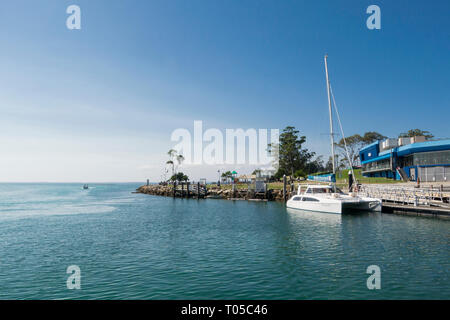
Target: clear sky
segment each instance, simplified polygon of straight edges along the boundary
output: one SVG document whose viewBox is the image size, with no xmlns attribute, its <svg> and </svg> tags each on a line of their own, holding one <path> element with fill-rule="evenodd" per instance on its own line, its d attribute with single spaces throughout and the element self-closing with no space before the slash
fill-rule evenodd
<svg viewBox="0 0 450 320">
<path fill-rule="evenodd" d="M 412 128 L 428 129 L 438 138 L 450 138 L 450 92 L 449 87 L 450 1 L 381 1 L 195 0 L 109 1 L 95 0 L 43 0 L 39 1 L 3 0 L 0 4 L 0 181 L 131 181 L 160 180 L 167 151 L 174 143 L 170 141 L 170 133 L 177 128 L 192 129 L 194 120 L 202 120 L 205 128 L 283 128 L 288 125 L 296 126 L 307 139 L 307 147 L 319 154 L 329 155 L 328 119 L 323 57 L 328 52 L 331 79 L 346 135 L 375 131 L 393 137 Z M 68 30 L 66 8 L 73 3 L 81 7 L 81 30 Z M 368 30 L 366 9 L 371 3 L 381 7 L 381 30 Z M 183 169 L 194 179 L 215 177 L 217 167 L 188 167 Z"/>
</svg>

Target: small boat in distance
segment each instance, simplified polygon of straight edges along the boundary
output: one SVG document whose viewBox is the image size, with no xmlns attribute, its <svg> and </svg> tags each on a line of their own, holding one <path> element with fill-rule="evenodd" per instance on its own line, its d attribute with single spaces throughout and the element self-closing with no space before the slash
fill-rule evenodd
<svg viewBox="0 0 450 320">
<path fill-rule="evenodd" d="M 380 212 L 382 208 L 382 201 L 378 199 L 359 196 L 353 192 L 346 194 L 336 187 L 336 164 L 335 149 L 331 100 L 331 92 L 327 64 L 327 55 L 324 59 L 326 76 L 328 99 L 331 143 L 332 165 L 333 170 L 332 174 L 328 174 L 308 177 L 308 180 L 312 180 L 331 183 L 332 184 L 312 185 L 308 185 L 304 193 L 301 192 L 301 186 L 299 186 L 297 194 L 290 198 L 286 204 L 287 208 L 321 212 L 342 214 L 351 211 L 357 212 L 366 211 L 376 211 Z M 347 149 L 345 139 L 333 95 L 333 100 L 341 129 L 346 151 Z M 352 176 L 355 177 L 353 170 L 353 164 L 349 157 L 347 151 L 347 156 L 351 170 Z"/>
<path fill-rule="evenodd" d="M 84 184 L 83 187 L 83 189 L 88 189 L 89 188 L 88 184 Z"/>
</svg>

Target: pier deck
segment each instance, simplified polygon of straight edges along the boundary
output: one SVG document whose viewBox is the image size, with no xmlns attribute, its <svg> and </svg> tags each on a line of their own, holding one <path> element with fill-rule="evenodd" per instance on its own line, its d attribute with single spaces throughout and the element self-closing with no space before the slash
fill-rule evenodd
<svg viewBox="0 0 450 320">
<path fill-rule="evenodd" d="M 416 206 L 408 204 L 401 204 L 387 201 L 383 201 L 383 213 L 393 213 L 407 215 L 429 217 L 437 217 L 446 219 L 450 219 L 450 208 L 444 208 L 432 206 L 428 207 L 424 206 Z"/>
<path fill-rule="evenodd" d="M 377 185 L 362 185 L 360 188 L 360 194 L 370 197 L 381 199 L 383 202 L 383 213 L 396 213 L 408 215 L 445 217 L 450 218 L 450 206 L 449 202 L 450 198 L 450 193 L 448 189 L 442 186 L 437 188 L 430 186 L 419 188 L 411 186 L 399 186 Z"/>
</svg>

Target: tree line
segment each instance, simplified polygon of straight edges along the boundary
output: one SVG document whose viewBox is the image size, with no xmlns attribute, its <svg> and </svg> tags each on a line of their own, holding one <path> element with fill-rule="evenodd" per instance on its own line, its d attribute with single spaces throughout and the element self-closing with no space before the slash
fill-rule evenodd
<svg viewBox="0 0 450 320">
<path fill-rule="evenodd" d="M 293 177 L 305 177 L 306 175 L 321 172 L 331 172 L 333 167 L 333 161 L 331 156 L 325 164 L 322 156 L 316 156 L 316 153 L 309 150 L 303 146 L 306 141 L 306 137 L 300 134 L 299 130 L 292 126 L 287 126 L 280 135 L 279 141 L 279 145 L 268 145 L 268 149 L 279 161 L 274 165 L 277 170 L 274 177 L 278 179 L 285 175 Z M 386 139 L 385 135 L 374 131 L 370 131 L 361 135 L 355 134 L 345 138 L 345 143 L 343 137 L 339 142 L 335 143 L 337 153 L 336 156 L 336 169 L 343 169 L 349 167 L 345 145 L 347 146 L 349 157 L 353 166 L 359 165 L 359 152 L 361 148 L 376 141 Z M 400 133 L 398 137 L 404 137 L 425 136 L 428 140 L 435 136 L 429 132 L 419 129 L 412 129 L 404 133 Z"/>
<path fill-rule="evenodd" d="M 276 169 L 274 179 L 279 179 L 284 175 L 295 178 L 308 176 L 306 175 L 322 172 L 332 172 L 333 164 L 331 156 L 326 163 L 321 155 L 316 156 L 316 153 L 311 151 L 304 147 L 306 140 L 306 136 L 301 135 L 299 130 L 292 126 L 287 126 L 280 135 L 278 144 L 274 145 L 268 144 L 268 150 L 277 161 L 273 164 Z M 380 133 L 374 131 L 370 131 L 361 135 L 355 134 L 339 141 L 335 144 L 337 151 L 335 164 L 337 169 L 344 169 L 349 167 L 345 146 L 347 147 L 348 153 L 353 166 L 359 165 L 359 150 L 364 146 L 379 140 L 388 138 Z M 188 176 L 177 170 L 184 160 L 184 156 L 171 149 L 168 153 L 170 159 L 165 163 L 171 167 L 171 177 L 167 180 L 180 182 L 189 180 Z M 425 136 L 428 140 L 435 136 L 429 132 L 419 129 L 412 129 L 404 133 L 400 133 L 398 137 L 406 137 Z M 228 171 L 222 173 L 221 178 L 232 179 L 232 173 Z"/>
</svg>

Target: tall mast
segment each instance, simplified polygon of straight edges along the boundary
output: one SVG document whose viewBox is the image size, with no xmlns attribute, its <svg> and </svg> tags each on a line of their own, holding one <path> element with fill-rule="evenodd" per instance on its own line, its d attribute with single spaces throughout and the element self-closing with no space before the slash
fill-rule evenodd
<svg viewBox="0 0 450 320">
<path fill-rule="evenodd" d="M 331 102 L 330 91 L 330 87 L 328 71 L 327 62 L 327 56 L 326 54 L 324 58 L 326 75 L 327 87 L 328 100 L 329 108 L 329 114 L 330 128 L 331 148 L 332 156 L 333 174 L 337 173 L 336 172 L 335 165 L 335 154 L 334 135 L 333 128 L 332 111 Z"/>
</svg>

